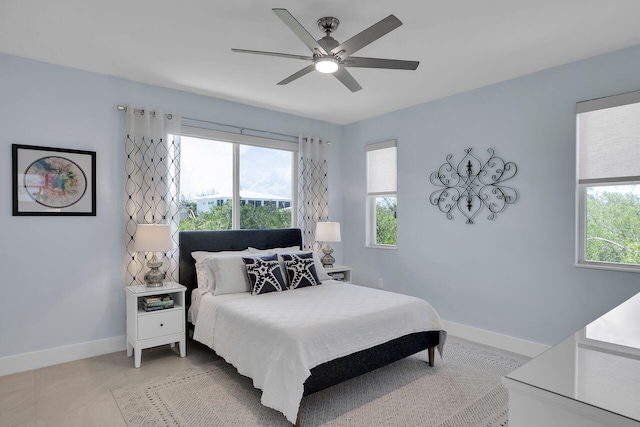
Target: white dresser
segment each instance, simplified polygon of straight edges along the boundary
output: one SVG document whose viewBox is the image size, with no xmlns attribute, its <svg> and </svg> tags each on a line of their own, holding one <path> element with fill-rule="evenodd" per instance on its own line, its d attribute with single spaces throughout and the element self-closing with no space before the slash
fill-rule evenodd
<svg viewBox="0 0 640 427">
<path fill-rule="evenodd" d="M 640 427 L 640 350 L 637 346 L 640 329 L 640 293 L 575 334 L 525 364 L 503 378 L 503 383 L 509 390 L 509 427 Z M 598 339 L 588 339 L 594 331 L 602 333 Z"/>
</svg>

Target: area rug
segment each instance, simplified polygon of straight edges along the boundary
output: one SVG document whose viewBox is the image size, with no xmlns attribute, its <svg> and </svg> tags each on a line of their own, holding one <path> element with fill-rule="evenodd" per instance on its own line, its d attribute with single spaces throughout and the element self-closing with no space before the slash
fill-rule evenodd
<svg viewBox="0 0 640 427">
<path fill-rule="evenodd" d="M 301 406 L 300 425 L 304 427 L 323 426 L 377 427 L 403 426 L 474 427 L 504 427 L 508 425 L 508 391 L 500 384 L 500 378 L 520 366 L 526 359 L 509 356 L 467 343 L 450 339 L 446 344 L 443 359 L 437 358 L 435 367 L 431 368 L 425 363 L 426 351 L 304 398 Z M 203 366 L 186 370 L 117 389 L 111 390 L 128 427 L 182 426 L 186 427 L 241 426 L 291 426 L 281 413 L 260 405 L 261 392 L 253 387 L 251 380 L 238 374 L 235 368 L 221 360 Z"/>
</svg>

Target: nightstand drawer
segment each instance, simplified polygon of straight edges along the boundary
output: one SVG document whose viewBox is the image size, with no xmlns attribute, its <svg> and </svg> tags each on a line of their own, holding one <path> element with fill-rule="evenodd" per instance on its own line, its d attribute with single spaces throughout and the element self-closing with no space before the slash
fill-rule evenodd
<svg viewBox="0 0 640 427">
<path fill-rule="evenodd" d="M 166 335 L 176 334 L 184 332 L 183 327 L 184 314 L 183 310 L 172 310 L 165 312 L 157 312 L 145 315 L 138 316 L 138 339 L 141 340 L 159 337 Z"/>
</svg>

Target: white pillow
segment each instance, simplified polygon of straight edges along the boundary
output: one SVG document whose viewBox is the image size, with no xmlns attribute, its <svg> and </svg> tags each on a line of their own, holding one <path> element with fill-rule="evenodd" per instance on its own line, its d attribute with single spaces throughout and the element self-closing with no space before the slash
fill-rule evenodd
<svg viewBox="0 0 640 427">
<path fill-rule="evenodd" d="M 314 263 L 316 270 L 316 272 L 320 281 L 327 280 L 331 279 L 331 277 L 325 270 L 322 263 L 320 258 L 317 252 L 314 251 L 313 254 Z"/>
<path fill-rule="evenodd" d="M 235 293 L 250 292 L 251 286 L 249 278 L 246 271 L 245 263 L 240 255 L 231 255 L 212 258 L 207 261 L 209 267 L 213 272 L 215 278 L 215 282 L 213 290 L 213 295 L 219 295 Z"/>
<path fill-rule="evenodd" d="M 207 261 L 214 258 L 224 256 L 244 254 L 248 253 L 248 249 L 238 251 L 216 251 L 212 252 L 206 251 L 195 251 L 191 253 L 192 257 L 196 260 L 195 266 L 197 283 L 199 289 L 203 295 L 209 292 L 213 293 L 215 286 L 215 276 L 213 272 L 213 267 L 211 267 Z"/>
<path fill-rule="evenodd" d="M 293 246 L 289 247 L 274 248 L 266 249 L 259 249 L 251 247 L 248 248 L 248 251 L 253 254 L 262 253 L 269 253 L 274 254 L 289 253 L 300 250 L 300 246 Z"/>
<path fill-rule="evenodd" d="M 197 283 L 198 288 L 201 294 L 203 295 L 212 291 L 214 284 L 214 280 L 213 275 L 209 273 L 209 269 L 205 260 L 200 262 L 196 262 L 195 267 Z"/>
<path fill-rule="evenodd" d="M 222 255 L 228 255 L 244 253 L 248 253 L 250 251 L 247 249 L 243 250 L 235 251 L 212 251 L 214 252 L 206 251 L 195 251 L 190 253 L 196 262 L 202 261 L 206 259 Z"/>
</svg>

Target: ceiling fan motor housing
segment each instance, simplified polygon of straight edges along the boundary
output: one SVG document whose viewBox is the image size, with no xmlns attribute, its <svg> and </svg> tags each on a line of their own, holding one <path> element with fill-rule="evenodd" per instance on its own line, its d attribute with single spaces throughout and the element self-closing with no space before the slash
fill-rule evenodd
<svg viewBox="0 0 640 427">
<path fill-rule="evenodd" d="M 330 36 L 328 35 L 318 40 L 318 44 L 320 44 L 325 51 L 330 55 L 332 50 L 339 45 L 339 42 Z"/>
<path fill-rule="evenodd" d="M 326 52 L 330 54 L 331 50 L 332 50 L 339 45 L 339 42 L 332 37 L 331 38 L 331 33 L 336 30 L 339 24 L 339 20 L 334 17 L 324 17 L 319 19 L 318 19 L 317 23 L 320 30 L 326 34 L 323 38 L 319 39 L 318 42 Z"/>
</svg>

